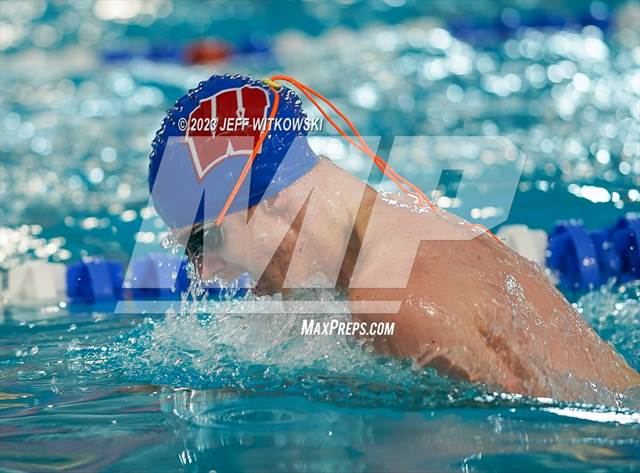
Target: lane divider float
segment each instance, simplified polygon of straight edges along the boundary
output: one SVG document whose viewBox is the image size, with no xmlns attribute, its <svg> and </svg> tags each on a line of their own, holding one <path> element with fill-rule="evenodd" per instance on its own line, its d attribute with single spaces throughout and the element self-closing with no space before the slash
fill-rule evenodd
<svg viewBox="0 0 640 473">
<path fill-rule="evenodd" d="M 8 303 L 16 305 L 65 301 L 75 304 L 90 304 L 121 300 L 178 300 L 190 285 L 186 259 L 172 254 L 152 253 L 131 261 L 126 277 L 122 262 L 97 257 L 87 258 L 69 265 L 38 260 L 27 261 L 9 270 L 5 298 Z M 631 213 L 620 218 L 612 228 L 589 230 L 579 220 L 559 221 L 548 237 L 544 230 L 530 228 L 523 224 L 502 226 L 496 234 L 505 244 L 521 255 L 533 261 L 555 278 L 562 289 L 572 291 L 592 290 L 614 279 L 622 283 L 640 279 L 640 215 Z M 247 289 L 233 290 L 247 287 L 251 276 L 244 274 L 226 289 L 214 282 L 206 288 L 211 297 L 225 297 L 231 293 L 243 295 Z"/>
<path fill-rule="evenodd" d="M 213 39 L 205 39 L 182 45 L 178 45 L 170 43 L 156 43 L 137 48 L 133 47 L 127 47 L 106 49 L 101 52 L 101 59 L 107 63 L 116 63 L 140 59 L 157 62 L 165 62 L 190 65 L 201 64 L 210 64 L 224 61 L 237 56 L 258 55 L 272 55 L 272 47 L 268 40 L 259 41 L 248 39 L 236 45 L 232 45 L 226 42 Z"/>
<path fill-rule="evenodd" d="M 510 248 L 535 262 L 557 279 L 559 285 L 562 289 L 572 291 L 582 291 L 591 290 L 601 286 L 613 279 L 621 283 L 640 279 L 640 215 L 629 213 L 618 220 L 616 224 L 610 228 L 600 229 L 587 229 L 581 220 L 559 221 L 548 237 L 545 246 L 542 245 L 544 231 L 531 229 L 525 225 L 511 225 L 501 227 L 497 234 Z"/>
<path fill-rule="evenodd" d="M 187 260 L 176 255 L 160 253 L 153 253 L 132 260 L 125 277 L 125 266 L 120 261 L 108 260 L 98 257 L 85 258 L 72 264 L 68 265 L 37 260 L 27 261 L 9 270 L 6 290 L 4 294 L 5 302 L 11 305 L 26 305 L 63 302 L 75 304 L 93 304 L 123 300 L 180 300 L 182 293 L 189 288 L 190 282 L 187 272 Z M 223 287 L 216 281 L 208 283 L 205 288 L 210 298 L 222 298 L 231 295 L 240 295 L 245 293 L 250 281 L 249 274 L 243 274 L 230 285 Z"/>
</svg>

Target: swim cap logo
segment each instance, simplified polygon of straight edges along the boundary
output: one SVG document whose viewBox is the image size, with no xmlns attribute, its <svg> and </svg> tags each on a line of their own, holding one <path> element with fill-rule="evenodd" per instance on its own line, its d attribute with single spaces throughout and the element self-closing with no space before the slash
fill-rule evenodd
<svg viewBox="0 0 640 473">
<path fill-rule="evenodd" d="M 190 113 L 185 133 L 185 137 L 198 179 L 202 180 L 211 169 L 228 157 L 239 156 L 248 156 L 252 153 L 254 145 L 258 141 L 261 130 L 253 126 L 267 117 L 270 102 L 268 92 L 263 88 L 251 86 L 244 86 L 236 88 L 225 89 L 200 101 L 199 105 Z"/>
</svg>

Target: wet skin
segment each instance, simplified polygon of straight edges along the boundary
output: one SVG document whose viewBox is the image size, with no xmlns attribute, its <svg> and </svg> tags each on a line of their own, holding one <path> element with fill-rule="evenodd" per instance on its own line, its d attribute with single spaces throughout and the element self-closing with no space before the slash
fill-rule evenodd
<svg viewBox="0 0 640 473">
<path fill-rule="evenodd" d="M 353 316 L 364 321 L 396 321 L 394 336 L 374 338 L 371 343 L 382 353 L 411 358 L 421 366 L 431 366 L 442 374 L 475 382 L 481 382 L 493 388 L 509 392 L 567 400 L 615 403 L 615 394 L 640 384 L 640 376 L 605 342 L 596 334 L 536 265 L 485 234 L 469 240 L 441 240 L 423 241 L 420 245 L 406 287 L 395 289 L 347 289 L 350 300 L 400 300 L 402 304 L 398 315 L 358 314 Z M 362 250 L 366 261 L 358 277 L 392 276 L 393 271 L 401 271 L 393 256 L 398 248 L 409 247 L 413 236 L 445 231 L 459 238 L 475 236 L 475 230 L 431 213 L 417 215 L 409 210 L 390 205 L 367 225 L 368 239 L 376 243 Z M 389 239 L 389 228 L 394 228 L 393 239 Z"/>
<path fill-rule="evenodd" d="M 411 358 L 420 366 L 434 368 L 443 375 L 486 384 L 489 388 L 514 393 L 568 400 L 616 404 L 618 395 L 630 387 L 640 385 L 640 376 L 615 351 L 595 333 L 535 264 L 518 255 L 501 243 L 445 213 L 418 211 L 409 197 L 381 195 L 327 160 L 322 160 L 311 172 L 280 193 L 276 199 L 263 201 L 247 223 L 247 215 L 232 214 L 226 217 L 223 226 L 226 237 L 223 250 L 205 255 L 205 277 L 221 269 L 230 278 L 242 268 L 251 272 L 258 282 L 257 291 L 265 293 L 287 292 L 285 281 L 302 281 L 318 272 L 331 273 L 336 255 L 345 256 L 335 285 L 346 292 L 351 305 L 364 301 L 400 301 L 398 314 L 353 313 L 354 320 L 369 322 L 396 322 L 393 335 L 369 339 L 379 353 Z M 275 254 L 266 244 L 277 233 Z M 358 200 L 357 211 L 341 203 L 350 200 Z M 320 198 L 300 206 L 311 193 Z M 304 264 L 291 268 L 293 255 Z"/>
</svg>

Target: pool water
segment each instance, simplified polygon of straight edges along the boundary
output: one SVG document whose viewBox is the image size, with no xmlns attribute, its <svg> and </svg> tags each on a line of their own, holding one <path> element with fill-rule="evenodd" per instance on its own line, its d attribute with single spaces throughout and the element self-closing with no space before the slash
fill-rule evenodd
<svg viewBox="0 0 640 473">
<path fill-rule="evenodd" d="M 622 2 L 602 3 L 557 2 L 555 14 L 572 19 L 564 29 L 546 25 L 509 31 L 495 29 L 502 15 L 493 2 L 418 2 L 402 13 L 386 4 L 368 10 L 359 3 L 328 10 L 319 4 L 296 4 L 289 9 L 273 9 L 261 3 L 219 6 L 218 16 L 194 15 L 192 3 L 176 2 L 168 14 L 162 6 L 126 20 L 106 18 L 100 2 L 67 5 L 36 2 L 3 3 L 3 27 L 12 33 L 2 42 L 0 182 L 3 239 L 0 258 L 2 272 L 28 258 L 67 262 L 90 254 L 127 261 L 136 242 L 149 251 L 163 251 L 159 241 L 139 231 L 143 218 L 154 220 L 145 187 L 150 142 L 167 108 L 188 89 L 213 73 L 238 72 L 262 76 L 284 71 L 322 91 L 344 109 L 365 135 L 415 135 L 505 136 L 526 153 L 527 162 L 507 221 L 550 230 L 557 219 L 580 217 L 591 228 L 610 226 L 624 212 L 640 210 L 640 148 L 639 144 L 640 47 L 624 23 L 635 11 Z M 112 306 L 59 305 L 3 307 L 0 316 L 0 471 L 281 471 L 285 472 L 434 471 L 490 472 L 535 471 L 640 471 L 640 409 L 633 399 L 625 410 L 486 392 L 482 387 L 448 380 L 429 370 L 414 370 L 410 363 L 376 356 L 350 338 L 298 336 L 292 316 L 228 316 L 210 307 L 205 316 L 189 309 L 154 316 L 114 314 Z M 135 48 L 142 42 L 173 38 L 178 43 L 216 34 L 238 42 L 257 29 L 275 32 L 273 55 L 246 57 L 207 67 L 137 60 L 121 63 L 103 62 L 99 53 L 104 45 Z M 640 369 L 640 284 L 613 284 L 587 294 L 566 294 L 600 335 L 611 343 L 635 369 Z M 324 134 L 339 163 L 353 172 L 361 170 L 328 132 Z M 421 184 L 420 168 L 409 160 L 397 169 Z M 480 24 L 466 25 L 456 14 L 462 4 Z M 536 16 L 534 8 L 520 14 L 522 23 Z M 436 33 L 426 16 L 439 17 Z M 588 26 L 578 20 L 585 14 L 593 16 Z M 510 11 L 502 22 L 515 22 Z M 292 26 L 307 33 L 285 31 Z"/>
<path fill-rule="evenodd" d="M 229 471 L 553 471 L 632 471 L 640 465 L 640 410 L 570 404 L 483 391 L 481 387 L 450 381 L 428 370 L 414 370 L 409 363 L 375 356 L 347 337 L 304 337 L 295 333 L 295 316 L 197 316 L 189 312 L 147 318 L 52 306 L 40 309 L 15 309 L 5 312 L 0 343 L 2 467 L 9 471 Z M 640 368 L 640 284 L 600 290 L 581 297 L 576 305 L 604 338 L 611 342 L 636 368 Z"/>
</svg>

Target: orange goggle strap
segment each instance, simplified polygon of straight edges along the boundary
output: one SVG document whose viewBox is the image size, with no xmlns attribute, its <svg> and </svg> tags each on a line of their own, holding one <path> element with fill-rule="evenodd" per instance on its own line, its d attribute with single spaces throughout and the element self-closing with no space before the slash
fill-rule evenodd
<svg viewBox="0 0 640 473">
<path fill-rule="evenodd" d="M 273 119 L 276 115 L 278 110 L 280 98 L 276 89 L 274 86 L 270 85 L 270 89 L 274 92 L 274 101 L 270 115 L 265 130 L 262 131 L 243 169 L 225 203 L 215 221 L 215 224 L 220 225 L 243 183 L 260 149 L 270 130 Z"/>
<path fill-rule="evenodd" d="M 274 93 L 274 102 L 266 129 L 262 131 L 257 142 L 238 179 L 228 198 L 215 221 L 216 224 L 220 225 L 230 206 L 236 196 L 246 177 L 257 154 L 270 130 L 273 119 L 278 111 L 279 101 L 278 89 L 281 87 L 278 81 L 288 82 L 298 88 L 336 130 L 341 135 L 354 147 L 370 157 L 381 172 L 396 184 L 401 191 L 417 198 L 420 203 L 427 206 L 438 214 L 442 210 L 436 205 L 416 186 L 399 174 L 369 147 L 351 121 L 346 117 L 344 113 L 326 98 L 308 86 L 287 75 L 275 75 L 268 79 L 263 80 Z M 328 114 L 318 102 L 318 100 L 324 103 L 345 122 L 358 142 L 352 139 Z M 479 228 L 495 240 L 502 243 L 494 234 L 483 225 L 467 223 L 471 228 Z"/>
</svg>

